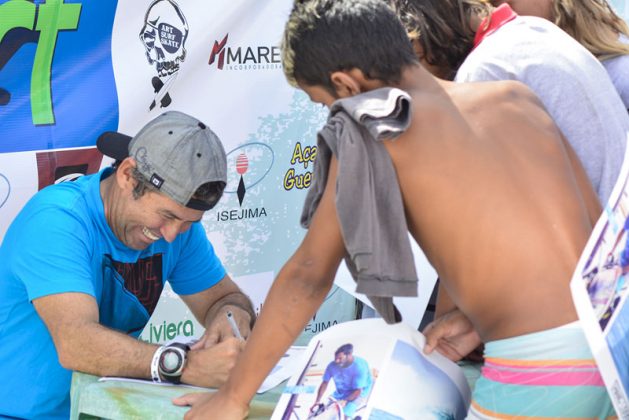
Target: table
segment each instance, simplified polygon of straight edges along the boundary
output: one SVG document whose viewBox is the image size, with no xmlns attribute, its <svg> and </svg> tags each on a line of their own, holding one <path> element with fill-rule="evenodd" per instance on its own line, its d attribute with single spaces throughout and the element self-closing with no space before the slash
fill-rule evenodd
<svg viewBox="0 0 629 420">
<path fill-rule="evenodd" d="M 74 371 L 72 378 L 71 393 L 72 402 L 70 420 L 86 420 L 102 418 L 113 419 L 153 419 L 157 420 L 176 419 L 181 419 L 189 408 L 174 406 L 171 401 L 173 398 L 189 392 L 197 392 L 201 390 L 183 386 L 162 386 L 148 383 L 141 383 L 117 381 L 109 381 L 99 382 L 98 377 Z M 285 385 L 284 383 L 262 394 L 258 394 L 251 403 L 249 419 L 254 420 L 269 419 Z"/>
<path fill-rule="evenodd" d="M 189 408 L 172 405 L 171 399 L 185 393 L 199 391 L 188 387 L 168 387 L 145 383 L 114 381 L 99 382 L 98 377 L 74 371 L 72 379 L 71 394 L 72 403 L 70 420 L 90 420 L 102 418 L 111 419 L 153 419 L 158 420 L 181 419 Z M 276 387 L 262 394 L 257 394 L 250 406 L 250 413 L 248 419 L 253 420 L 269 419 L 286 384 L 285 381 Z M 461 366 L 472 391 L 477 378 L 480 374 L 480 365 L 462 361 Z"/>
</svg>

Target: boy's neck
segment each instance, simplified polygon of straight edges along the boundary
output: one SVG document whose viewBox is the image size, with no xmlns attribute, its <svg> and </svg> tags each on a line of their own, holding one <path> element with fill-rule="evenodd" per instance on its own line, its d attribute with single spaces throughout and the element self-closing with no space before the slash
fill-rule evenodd
<svg viewBox="0 0 629 420">
<path fill-rule="evenodd" d="M 394 86 L 406 91 L 417 90 L 427 91 L 440 89 L 443 83 L 449 83 L 449 82 L 436 78 L 420 65 L 416 64 L 405 67 L 402 71 L 400 81 L 396 86 Z"/>
</svg>

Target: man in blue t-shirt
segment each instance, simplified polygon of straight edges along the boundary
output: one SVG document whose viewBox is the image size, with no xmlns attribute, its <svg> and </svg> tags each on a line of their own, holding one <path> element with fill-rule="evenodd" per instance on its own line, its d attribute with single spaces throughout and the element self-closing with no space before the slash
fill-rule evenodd
<svg viewBox="0 0 629 420">
<path fill-rule="evenodd" d="M 225 381 L 244 343 L 236 338 L 226 315 L 231 312 L 243 337 L 248 337 L 255 315 L 250 301 L 230 278 L 216 255 L 200 223 L 203 214 L 218 202 L 226 184 L 226 156 L 219 138 L 203 123 L 183 113 L 171 111 L 152 119 L 134 138 L 113 132 L 104 133 L 98 140 L 98 150 L 116 160 L 113 167 L 77 180 L 48 187 L 39 192 L 27 203 L 8 229 L 0 249 L 0 361 L 5 379 L 0 382 L 0 418 L 68 418 L 70 411 L 70 382 L 72 369 L 98 375 L 134 377 L 217 388 Z M 190 348 L 180 343 L 164 346 L 153 345 L 136 339 L 148 321 L 160 297 L 166 280 L 207 330 L 200 340 Z"/>
<path fill-rule="evenodd" d="M 331 379 L 334 379 L 335 390 L 331 397 L 341 405 L 345 416 L 351 419 L 358 408 L 365 404 L 373 383 L 372 376 L 367 362 L 362 358 L 353 355 L 353 345 L 349 343 L 343 345 L 336 350 L 334 361 L 330 362 L 326 368 L 323 376 L 321 385 L 319 386 L 315 402 L 311 408 L 312 413 L 319 409 L 320 401 L 324 394 Z"/>
</svg>

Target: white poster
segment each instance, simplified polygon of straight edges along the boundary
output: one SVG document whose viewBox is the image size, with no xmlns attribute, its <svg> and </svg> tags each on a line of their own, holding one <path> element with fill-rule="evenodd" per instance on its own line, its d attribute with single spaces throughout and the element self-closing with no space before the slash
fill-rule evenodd
<svg viewBox="0 0 629 420">
<path fill-rule="evenodd" d="M 623 419 L 629 419 L 629 305 L 627 301 L 629 293 L 629 161 L 626 154 L 620 177 L 601 217 L 598 221 L 579 261 L 571 282 L 571 288 L 577 311 L 585 329 L 586 336 L 617 413 Z"/>
</svg>

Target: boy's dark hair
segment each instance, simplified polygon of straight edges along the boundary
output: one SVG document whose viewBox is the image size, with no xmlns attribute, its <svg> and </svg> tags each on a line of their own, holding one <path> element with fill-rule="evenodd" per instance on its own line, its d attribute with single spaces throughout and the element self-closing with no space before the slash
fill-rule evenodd
<svg viewBox="0 0 629 420">
<path fill-rule="evenodd" d="M 471 16 L 478 16 L 482 18 L 490 15 L 493 8 L 487 0 L 390 0 L 390 3 L 400 18 L 411 40 L 417 41 L 423 52 L 423 59 L 429 64 L 437 67 L 442 71 L 439 76 L 449 80 L 453 79 L 458 69 L 472 49 L 476 30 L 470 26 Z"/>
<path fill-rule="evenodd" d="M 350 343 L 340 346 L 335 352 L 335 356 L 339 354 L 340 353 L 342 353 L 346 355 L 352 354 L 353 350 L 353 345 Z"/>
<path fill-rule="evenodd" d="M 294 86 L 299 82 L 310 86 L 319 85 L 326 87 L 332 94 L 336 93 L 330 78 L 331 72 L 356 68 L 361 70 L 368 78 L 381 80 L 387 83 L 394 83 L 400 80 L 402 67 L 418 62 L 403 27 L 390 6 L 384 0 L 305 0 L 296 1 L 285 28 L 282 44 L 282 54 L 283 68 L 288 81 Z"/>
</svg>

